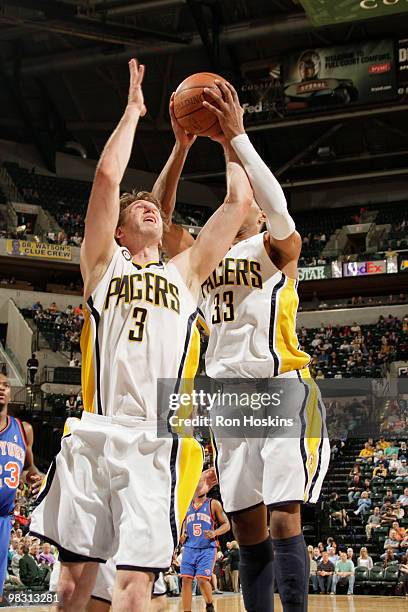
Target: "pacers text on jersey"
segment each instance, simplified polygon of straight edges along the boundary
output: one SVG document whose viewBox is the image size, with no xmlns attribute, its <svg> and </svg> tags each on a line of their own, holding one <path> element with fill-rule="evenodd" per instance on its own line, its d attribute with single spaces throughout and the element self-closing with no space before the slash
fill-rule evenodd
<svg viewBox="0 0 408 612">
<path fill-rule="evenodd" d="M 258 261 L 241 258 L 236 259 L 225 257 L 217 268 L 203 284 L 201 289 L 203 299 L 213 290 L 223 285 L 230 286 L 245 286 L 257 289 L 262 289 L 263 285 L 262 280 L 261 265 Z"/>
<path fill-rule="evenodd" d="M 130 303 L 136 301 L 141 301 L 146 302 L 172 310 L 179 314 L 180 312 L 180 303 L 178 287 L 162 276 L 153 272 L 146 272 L 143 274 L 137 273 L 130 275 L 124 275 L 120 277 L 115 277 L 111 279 L 106 296 L 104 308 L 108 309 L 113 301 L 115 307 L 122 303 Z"/>
</svg>

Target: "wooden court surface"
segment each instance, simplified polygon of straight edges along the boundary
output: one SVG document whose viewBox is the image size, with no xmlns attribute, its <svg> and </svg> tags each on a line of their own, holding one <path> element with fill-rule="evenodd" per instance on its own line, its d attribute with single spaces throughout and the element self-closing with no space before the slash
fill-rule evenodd
<svg viewBox="0 0 408 612">
<path fill-rule="evenodd" d="M 401 597 L 352 596 L 342 595 L 336 596 L 323 595 L 319 596 L 310 596 L 308 610 L 311 612 L 374 612 L 372 611 L 380 612 L 393 610 L 393 612 L 407 612 L 408 608 L 408 599 Z M 214 596 L 214 606 L 217 612 L 245 612 L 241 596 L 237 595 L 231 595 L 229 596 Z M 182 607 L 180 598 L 167 598 L 165 610 L 172 612 L 182 612 Z M 49 607 L 35 607 L 26 608 L 20 607 L 18 608 L 2 608 L 5 610 L 17 610 L 31 612 L 51 612 Z M 192 612 L 205 612 L 205 606 L 202 597 L 196 597 L 193 601 Z M 282 612 L 282 608 L 278 597 L 275 597 L 275 612 Z"/>
</svg>

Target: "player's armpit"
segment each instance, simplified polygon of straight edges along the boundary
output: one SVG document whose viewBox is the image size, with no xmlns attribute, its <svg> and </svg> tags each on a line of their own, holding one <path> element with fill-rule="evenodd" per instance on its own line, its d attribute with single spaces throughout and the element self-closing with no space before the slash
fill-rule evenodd
<svg viewBox="0 0 408 612">
<path fill-rule="evenodd" d="M 163 232 L 163 248 L 170 258 L 174 257 L 180 253 L 191 247 L 194 242 L 194 239 L 190 233 L 182 227 L 176 224 L 172 224 Z"/>
</svg>

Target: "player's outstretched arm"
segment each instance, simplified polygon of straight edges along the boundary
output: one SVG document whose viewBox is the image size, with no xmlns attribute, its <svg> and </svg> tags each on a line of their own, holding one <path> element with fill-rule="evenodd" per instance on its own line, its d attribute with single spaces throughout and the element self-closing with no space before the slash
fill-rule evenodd
<svg viewBox="0 0 408 612">
<path fill-rule="evenodd" d="M 176 140 L 169 158 L 157 179 L 152 190 L 153 195 L 160 201 L 165 223 L 170 226 L 176 202 L 177 189 L 180 177 L 190 148 L 197 138 L 195 135 L 189 134 L 180 126 L 175 117 L 174 112 L 174 92 L 170 98 L 169 107 L 169 111 L 172 127 Z"/>
<path fill-rule="evenodd" d="M 192 237 L 185 229 L 178 225 L 172 223 L 172 217 L 176 203 L 177 188 L 182 171 L 190 148 L 196 139 L 196 136 L 186 133 L 182 127 L 178 124 L 174 114 L 174 92 L 170 98 L 169 111 L 172 127 L 176 140 L 175 144 L 168 160 L 153 187 L 152 193 L 161 203 L 165 224 L 163 236 L 163 247 L 169 257 L 173 257 L 190 247 L 194 241 Z"/>
<path fill-rule="evenodd" d="M 225 84 L 220 81 L 215 81 L 224 96 L 222 98 L 215 88 L 204 91 L 217 103 L 217 107 L 207 102 L 202 103 L 218 117 L 221 127 L 226 138 L 230 143 L 237 155 L 249 177 L 256 201 L 266 215 L 267 225 L 272 244 L 289 258 L 297 259 L 301 249 L 301 241 L 299 236 L 295 231 L 295 224 L 288 211 L 285 195 L 278 181 L 254 148 L 245 131 L 243 123 L 243 110 L 240 105 L 237 92 L 231 84 Z"/>
<path fill-rule="evenodd" d="M 186 251 L 175 257 L 172 261 L 178 268 L 193 294 L 197 294 L 201 285 L 216 267 L 230 248 L 235 237 L 243 223 L 249 211 L 253 197 L 252 190 L 247 176 L 243 168 L 236 162 L 230 159 L 227 163 L 226 173 L 227 181 L 227 194 L 223 203 L 209 219 L 199 234 L 193 245 Z"/>
<path fill-rule="evenodd" d="M 84 280 L 86 298 L 90 294 L 104 273 L 112 257 L 115 246 L 114 235 L 119 215 L 119 188 L 131 155 L 135 132 L 139 120 L 146 112 L 143 95 L 142 84 L 144 73 L 144 65 L 138 65 L 137 60 L 133 59 L 129 62 L 130 80 L 128 102 L 124 113 L 118 125 L 105 146 L 97 167 L 87 211 L 84 238 L 81 249 L 81 270 Z"/>
</svg>

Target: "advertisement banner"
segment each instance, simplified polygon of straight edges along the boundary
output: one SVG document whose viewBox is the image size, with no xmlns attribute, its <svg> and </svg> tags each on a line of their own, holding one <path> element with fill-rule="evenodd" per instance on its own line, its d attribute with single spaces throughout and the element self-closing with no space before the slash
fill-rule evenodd
<svg viewBox="0 0 408 612">
<path fill-rule="evenodd" d="M 403 13 L 408 11 L 408 0 L 342 0 L 341 2 L 332 0 L 300 0 L 301 4 L 315 26 L 322 26 L 345 22 L 357 21 Z"/>
<path fill-rule="evenodd" d="M 8 239 L 7 242 L 7 254 L 13 256 L 25 256 L 39 258 L 65 260 L 71 261 L 72 256 L 72 251 L 71 246 L 54 244 L 30 242 L 29 241 Z"/>
<path fill-rule="evenodd" d="M 281 76 L 281 68 L 280 64 L 273 62 L 267 62 L 263 65 L 246 70 L 245 79 L 238 87 L 239 96 L 245 115 L 245 121 L 247 125 L 262 121 L 267 121 L 281 116 L 283 112 L 284 102 L 283 90 Z"/>
<path fill-rule="evenodd" d="M 401 100 L 408 101 L 408 39 L 398 40 L 397 47 L 397 87 L 398 95 Z"/>
<path fill-rule="evenodd" d="M 403 253 L 405 254 L 400 255 L 399 260 L 399 271 L 402 272 L 408 272 L 408 253 Z"/>
<path fill-rule="evenodd" d="M 395 61 L 395 49 L 393 40 L 383 40 L 381 41 L 366 41 L 346 46 L 308 49 L 289 56 L 284 63 L 284 81 L 285 107 L 287 112 L 303 111 L 309 109 L 324 108 L 336 106 L 341 107 L 358 104 L 381 103 L 397 98 L 397 91 Z"/>
<path fill-rule="evenodd" d="M 343 263 L 343 277 L 360 276 L 372 275 L 379 274 L 387 274 L 387 264 L 386 260 L 377 260 L 375 261 L 355 262 L 351 262 Z"/>
<path fill-rule="evenodd" d="M 327 265 L 327 266 L 302 267 L 298 269 L 299 277 L 298 275 L 299 281 L 306 281 L 326 279 L 331 278 L 331 266 Z"/>
</svg>

